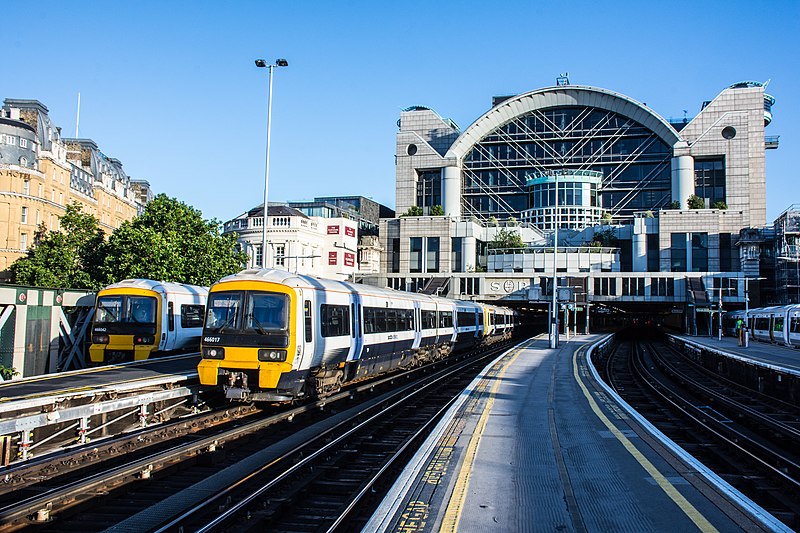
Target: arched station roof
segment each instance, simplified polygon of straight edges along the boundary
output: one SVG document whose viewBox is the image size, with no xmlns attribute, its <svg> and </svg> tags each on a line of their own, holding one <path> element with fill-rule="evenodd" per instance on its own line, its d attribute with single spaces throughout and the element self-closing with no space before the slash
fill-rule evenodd
<svg viewBox="0 0 800 533">
<path fill-rule="evenodd" d="M 592 107 L 618 113 L 635 121 L 652 131 L 670 147 L 681 139 L 676 130 L 662 117 L 643 104 L 621 94 L 604 89 L 586 86 L 569 85 L 544 88 L 516 96 L 503 101 L 491 109 L 469 126 L 456 140 L 447 152 L 447 158 L 456 158 L 460 162 L 473 146 L 495 130 L 517 117 L 522 116 L 536 110 L 560 107 Z"/>
</svg>

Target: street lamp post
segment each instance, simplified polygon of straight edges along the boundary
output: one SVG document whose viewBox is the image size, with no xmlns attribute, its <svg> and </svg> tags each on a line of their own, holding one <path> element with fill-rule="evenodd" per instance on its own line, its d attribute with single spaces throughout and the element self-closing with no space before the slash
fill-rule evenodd
<svg viewBox="0 0 800 533">
<path fill-rule="evenodd" d="M 259 68 L 269 68 L 267 123 L 267 128 L 265 166 L 264 210 L 262 228 L 262 268 L 267 268 L 267 233 L 268 209 L 269 164 L 270 160 L 271 122 L 272 92 L 272 80 L 273 68 L 278 67 L 287 67 L 289 62 L 285 59 L 277 59 L 274 64 L 267 63 L 264 59 L 255 59 L 255 65 Z"/>
</svg>

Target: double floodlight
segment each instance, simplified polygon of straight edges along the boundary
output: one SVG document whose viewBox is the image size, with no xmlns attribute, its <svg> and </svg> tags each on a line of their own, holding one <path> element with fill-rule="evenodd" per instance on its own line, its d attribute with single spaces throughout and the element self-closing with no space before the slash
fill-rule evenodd
<svg viewBox="0 0 800 533">
<path fill-rule="evenodd" d="M 255 59 L 255 65 L 260 68 L 273 67 L 273 66 L 284 67 L 288 66 L 288 61 L 285 59 L 277 59 L 274 65 L 268 64 L 266 60 L 262 59 Z"/>
</svg>

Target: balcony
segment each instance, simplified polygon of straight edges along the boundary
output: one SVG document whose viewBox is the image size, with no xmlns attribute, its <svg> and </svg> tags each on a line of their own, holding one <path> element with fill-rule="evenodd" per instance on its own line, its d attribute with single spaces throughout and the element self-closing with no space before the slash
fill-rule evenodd
<svg viewBox="0 0 800 533">
<path fill-rule="evenodd" d="M 779 146 L 779 140 L 780 136 L 765 136 L 765 149 L 777 149 Z"/>
</svg>

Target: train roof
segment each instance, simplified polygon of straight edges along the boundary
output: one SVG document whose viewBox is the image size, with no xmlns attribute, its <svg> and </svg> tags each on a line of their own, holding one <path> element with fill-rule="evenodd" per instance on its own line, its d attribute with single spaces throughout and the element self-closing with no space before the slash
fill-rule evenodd
<svg viewBox="0 0 800 533">
<path fill-rule="evenodd" d="M 152 280 L 148 279 L 126 279 L 107 286 L 101 290 L 131 288 L 151 290 L 156 292 L 163 293 L 169 292 L 171 293 L 192 294 L 207 295 L 209 288 L 205 287 L 188 284 Z"/>
<path fill-rule="evenodd" d="M 223 278 L 213 285 L 212 289 L 219 284 L 234 281 L 264 281 L 276 283 L 295 288 L 354 292 L 361 295 L 384 297 L 396 299 L 440 302 L 471 308 L 487 305 L 461 300 L 455 300 L 438 296 L 414 293 L 387 288 L 383 288 L 370 285 L 359 284 L 294 273 L 279 269 L 248 269 Z"/>
</svg>

